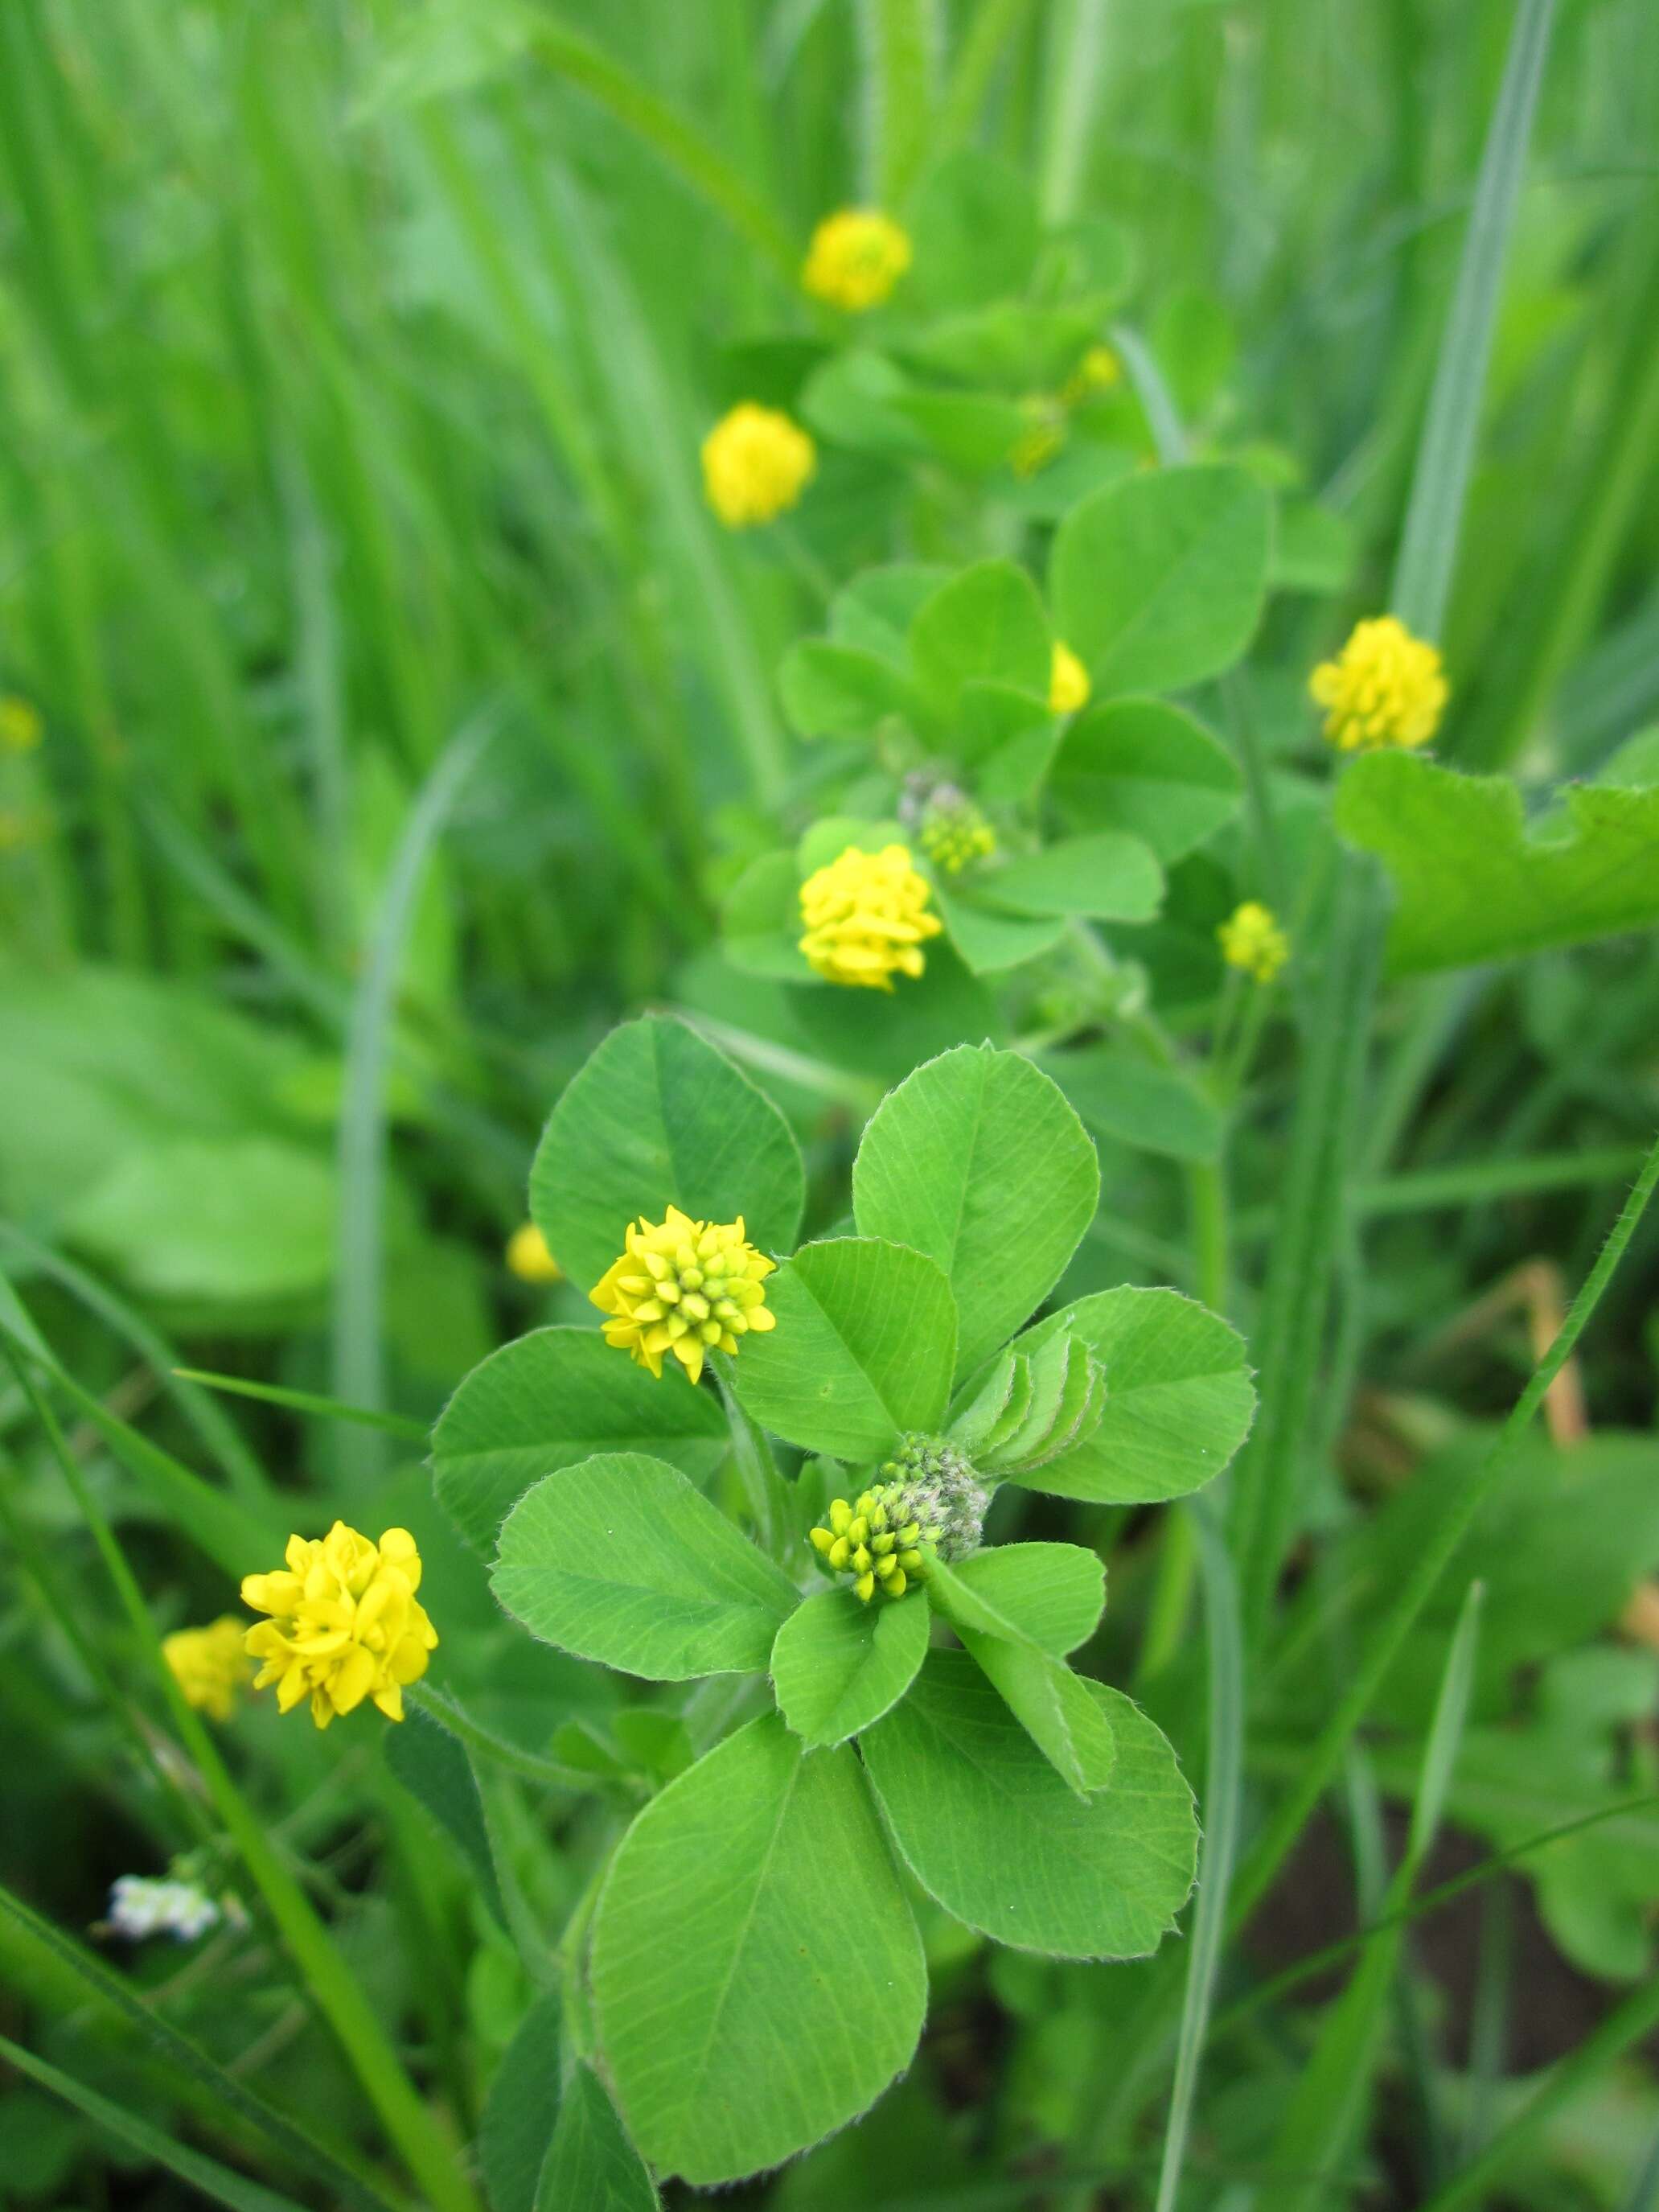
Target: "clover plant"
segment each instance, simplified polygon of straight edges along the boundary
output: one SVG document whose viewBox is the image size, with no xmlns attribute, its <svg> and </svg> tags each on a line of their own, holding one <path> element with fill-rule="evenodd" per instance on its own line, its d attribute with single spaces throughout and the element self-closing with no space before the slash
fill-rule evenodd
<svg viewBox="0 0 1659 2212">
<path fill-rule="evenodd" d="M 1117 1504 L 1167 1499 L 1208 1482 L 1243 1440 L 1255 1404 L 1241 1343 L 1230 1327 L 1175 1291 L 1121 1288 L 1042 1310 L 1095 1212 L 1100 1187 L 1093 1144 L 1054 1083 L 1024 1056 L 963 1045 L 920 1066 L 871 1117 L 851 1170 L 851 1221 L 801 1243 L 803 1164 L 783 1115 L 724 1054 L 679 1019 L 649 1015 L 612 1033 L 560 1097 L 535 1158 L 532 1206 L 549 1247 L 608 1310 L 621 1282 L 643 1320 L 541 1328 L 491 1355 L 461 1383 L 434 1435 L 436 1493 L 469 1541 L 490 1555 L 496 1599 L 530 1634 L 582 1659 L 659 1683 L 738 1677 L 694 1759 L 634 1816 L 597 1884 L 578 1957 L 595 2059 L 637 2148 L 654 2167 L 708 2185 L 780 2162 L 861 2113 L 909 2063 L 927 2009 L 922 1917 L 933 1907 L 1011 1948 L 1077 1960 L 1144 1956 L 1169 1932 L 1193 1885 L 1198 1826 L 1175 1749 L 1126 1694 L 1073 1668 L 1107 1601 L 1102 1558 L 1075 1543 L 995 1541 L 995 1493 L 1003 1484 Z M 759 1261 L 741 1275 L 770 1326 L 730 1331 L 719 1317 L 734 1238 Z M 717 1480 L 729 1454 L 743 1473 L 734 1517 Z M 664 1355 L 708 1330 L 708 1355 Z"/>
</svg>

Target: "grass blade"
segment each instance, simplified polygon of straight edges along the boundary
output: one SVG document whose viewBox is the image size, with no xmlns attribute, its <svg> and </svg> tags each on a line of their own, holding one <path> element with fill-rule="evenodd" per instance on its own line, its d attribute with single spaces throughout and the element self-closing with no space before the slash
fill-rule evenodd
<svg viewBox="0 0 1659 2212">
<path fill-rule="evenodd" d="M 175 1368 L 171 1371 L 180 1379 L 231 1395 L 280 1406 L 295 1411 L 371 1427 L 407 1443 L 424 1446 L 430 1434 L 427 1425 L 409 1417 L 350 1404 L 324 1395 L 192 1369 Z"/>
<path fill-rule="evenodd" d="M 873 201 L 889 209 L 900 206 L 926 157 L 931 131 L 933 91 L 933 59 L 937 34 L 933 0 L 862 0 L 860 20 L 864 46 L 869 173 Z"/>
<path fill-rule="evenodd" d="M 1449 318 L 1442 340 L 1393 580 L 1391 605 L 1407 626 L 1420 635 L 1437 638 L 1443 627 L 1474 454 L 1504 264 L 1552 27 L 1555 0 L 1520 0 L 1498 94 L 1485 147 Z"/>
</svg>

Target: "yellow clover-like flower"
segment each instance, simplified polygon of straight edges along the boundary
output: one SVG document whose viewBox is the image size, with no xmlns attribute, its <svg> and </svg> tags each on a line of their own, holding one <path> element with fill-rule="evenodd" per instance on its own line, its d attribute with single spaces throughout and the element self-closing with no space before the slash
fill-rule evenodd
<svg viewBox="0 0 1659 2212">
<path fill-rule="evenodd" d="M 1122 381 L 1123 371 L 1118 356 L 1109 345 L 1101 342 L 1089 348 L 1067 380 L 1061 394 L 1067 405 L 1078 406 L 1088 399 L 1115 388 Z"/>
<path fill-rule="evenodd" d="M 726 413 L 704 439 L 702 452 L 705 490 L 709 505 L 724 526 L 737 529 L 768 523 L 796 505 L 816 470 L 817 453 L 813 440 L 784 412 L 745 401 Z"/>
<path fill-rule="evenodd" d="M 538 1285 L 550 1285 L 563 1279 L 563 1272 L 551 1253 L 541 1229 L 533 1222 L 526 1222 L 514 1232 L 506 1249 L 506 1261 L 510 1272 L 525 1282 Z"/>
<path fill-rule="evenodd" d="M 878 1589 L 885 1597 L 899 1598 L 924 1569 L 923 1541 L 936 1540 L 940 1531 L 937 1526 L 924 1527 L 919 1519 L 900 1520 L 893 1509 L 905 1504 L 896 1486 L 879 1485 L 860 1495 L 854 1504 L 842 1498 L 832 1501 L 828 1509 L 828 1525 L 811 1528 L 810 1539 L 831 1572 L 850 1576 L 856 1595 L 867 1604 Z"/>
<path fill-rule="evenodd" d="M 817 298 L 850 314 L 866 312 L 884 302 L 912 263 L 912 246 L 908 234 L 897 222 L 880 210 L 848 209 L 838 211 L 822 220 L 814 232 L 800 277 L 805 289 Z"/>
<path fill-rule="evenodd" d="M 931 891 L 927 880 L 915 870 L 907 846 L 893 842 L 874 854 L 849 845 L 836 860 L 817 870 L 800 887 L 799 902 L 805 931 L 799 945 L 815 971 L 836 984 L 891 991 L 896 972 L 915 980 L 925 971 L 924 942 L 941 932 L 939 918 L 927 910 Z"/>
<path fill-rule="evenodd" d="M 1253 976 L 1258 982 L 1267 983 L 1277 975 L 1289 957 L 1289 939 L 1269 908 L 1257 901 L 1242 902 L 1216 932 L 1226 963 Z"/>
<path fill-rule="evenodd" d="M 723 1225 L 693 1219 L 671 1205 L 662 1223 L 653 1224 L 642 1217 L 625 1232 L 625 1249 L 590 1294 L 591 1302 L 611 1317 L 604 1324 L 604 1337 L 660 1379 L 665 1353 L 672 1355 L 694 1385 L 700 1379 L 707 1351 L 715 1348 L 735 1354 L 745 1333 L 765 1333 L 775 1327 L 775 1316 L 766 1307 L 763 1283 L 776 1264 L 746 1241 L 744 1219 Z"/>
<path fill-rule="evenodd" d="M 1089 700 L 1092 685 L 1086 668 L 1077 654 L 1061 641 L 1055 640 L 1052 647 L 1049 696 L 1049 708 L 1056 714 L 1068 714 L 1080 709 Z"/>
<path fill-rule="evenodd" d="M 236 1617 L 225 1614 L 205 1626 L 180 1629 L 164 1638 L 162 1646 L 164 1656 L 188 1704 L 222 1724 L 232 1718 L 238 1691 L 253 1674 L 244 1644 L 245 1624 Z"/>
<path fill-rule="evenodd" d="M 28 701 L 15 696 L 0 696 L 0 750 L 22 753 L 33 750 L 40 744 L 44 732 L 44 723 L 39 710 Z"/>
<path fill-rule="evenodd" d="M 324 1540 L 289 1537 L 284 1570 L 245 1577 L 240 1588 L 243 1603 L 272 1617 L 246 1630 L 246 1652 L 264 1662 L 254 1687 L 276 1683 L 278 1708 L 286 1714 L 309 1694 L 313 1720 L 320 1730 L 368 1698 L 393 1722 L 404 1719 L 402 1689 L 422 1676 L 439 1639 L 417 1598 L 422 1568 L 415 1539 L 408 1530 L 395 1527 L 383 1532 L 378 1545 L 337 1519 Z"/>
<path fill-rule="evenodd" d="M 1342 750 L 1395 747 L 1410 749 L 1425 744 L 1435 734 L 1449 694 L 1438 648 L 1414 636 L 1397 617 L 1388 615 L 1358 623 L 1337 657 L 1316 667 L 1308 685 L 1312 700 L 1327 709 L 1323 733 Z"/>
</svg>

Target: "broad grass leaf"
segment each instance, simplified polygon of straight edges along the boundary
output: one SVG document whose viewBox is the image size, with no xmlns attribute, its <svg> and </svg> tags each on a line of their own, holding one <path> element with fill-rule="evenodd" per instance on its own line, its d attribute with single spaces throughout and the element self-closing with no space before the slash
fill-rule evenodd
<svg viewBox="0 0 1659 2212">
<path fill-rule="evenodd" d="M 525 2014 L 501 2058 L 484 2104 L 477 2148 L 491 2212 L 533 2212 L 537 2186 L 560 2106 L 562 1996 L 555 1992 L 538 1997 Z"/>
<path fill-rule="evenodd" d="M 1060 523 L 1051 558 L 1050 594 L 1059 632 L 1089 667 L 1097 696 L 1182 688 L 1218 673 L 1242 657 L 1257 626 L 1265 596 L 1271 533 L 1269 496 L 1247 471 L 1236 467 L 1201 465 L 1135 473 L 1081 501 Z"/>
<path fill-rule="evenodd" d="M 1043 1644 L 1034 1640 L 1018 1618 L 996 1601 L 995 1583 L 962 1581 L 943 1560 L 932 1560 L 926 1574 L 930 1604 L 949 1622 L 967 1650 L 1042 1753 L 1075 1793 L 1084 1797 L 1107 1786 L 1114 1772 L 1116 1753 L 1113 1729 L 1086 1684 Z"/>
<path fill-rule="evenodd" d="M 862 648 L 811 638 L 795 645 L 784 659 L 778 673 L 779 692 L 791 725 L 804 736 L 861 737 L 895 714 L 914 724 L 919 714 L 919 703 L 908 678 L 888 659 Z"/>
<path fill-rule="evenodd" d="M 1012 1479 L 1061 1496 L 1110 1503 L 1150 1502 L 1187 1494 L 1210 1481 L 1230 1462 L 1249 1431 L 1256 1403 L 1243 1340 L 1227 1322 L 1174 1290 L 1126 1287 L 1088 1296 L 1046 1319 L 1019 1341 L 1024 1350 L 1065 1327 L 1089 1346 L 1107 1373 L 1107 1397 L 1099 1425 L 1085 1442 L 1030 1475 Z"/>
<path fill-rule="evenodd" d="M 776 1715 L 750 1722 L 670 1785 L 635 1820 L 615 1858 L 598 1904 L 589 1968 L 601 2045 L 630 2134 L 652 2164 L 702 2186 L 774 2166 L 863 2112 L 912 2057 L 925 2014 L 927 1982 L 920 1939 L 855 1755 L 847 1747 L 808 1753 Z"/>
<path fill-rule="evenodd" d="M 1356 760 L 1341 779 L 1336 801 L 1335 824 L 1344 838 L 1382 859 L 1393 881 L 1396 901 L 1387 944 L 1391 972 L 1405 975 L 1522 955 L 1654 926 L 1659 920 L 1659 787 L 1569 787 L 1564 822 L 1529 836 L 1518 787 L 1507 777 L 1474 777 L 1392 751 Z"/>
<path fill-rule="evenodd" d="M 1092 1637 L 1105 1604 L 1105 1565 L 1097 1554 L 1078 1545 L 1048 1540 L 992 1545 L 956 1563 L 952 1574 L 973 1595 L 1012 1622 L 1042 1649 L 1062 1658 Z"/>
<path fill-rule="evenodd" d="M 865 1131 L 852 1176 L 855 1218 L 861 1234 L 889 1237 L 930 1255 L 949 1277 L 960 1317 L 957 1372 L 969 1374 L 1024 1321 L 1058 1279 L 1093 1216 L 1100 1185 L 1091 1140 L 1058 1088 L 1024 1057 L 983 1046 L 961 1046 L 921 1067 L 886 1098 Z"/>
<path fill-rule="evenodd" d="M 656 2212 L 660 2202 L 649 2172 L 627 2135 L 605 2089 L 589 2065 L 578 2064 L 566 2085 L 533 2200 L 536 2212 Z"/>
<path fill-rule="evenodd" d="M 503 1524 L 491 1583 L 500 1603 L 538 1638 L 582 1657 L 650 1679 L 669 1680 L 764 1668 L 779 1626 L 799 1600 L 788 1579 L 675 1468 L 642 1455 L 611 1452 L 546 1477 L 522 1498 Z"/>
<path fill-rule="evenodd" d="M 1218 1109 L 1196 1081 L 1177 1070 L 1158 1066 L 1133 1053 L 1104 1044 L 1041 1055 L 1036 1062 L 1060 1086 L 1086 1125 L 1094 1133 L 1155 1154 L 1206 1164 L 1219 1158 L 1223 1121 Z"/>
<path fill-rule="evenodd" d="M 666 1462 L 700 1483 L 714 1474 L 729 1447 L 729 1434 L 720 1405 L 711 1394 L 686 1387 L 672 1373 L 656 1380 L 593 1330 L 556 1325 L 535 1331 L 495 1351 L 464 1378 L 435 1425 L 433 1436 L 434 1491 L 446 1512 L 475 1550 L 489 1552 L 504 1515 L 536 1480 L 604 1452 L 644 1452 Z"/>
<path fill-rule="evenodd" d="M 778 1319 L 774 1331 L 746 1337 L 731 1370 L 742 1406 L 762 1426 L 804 1449 L 854 1462 L 882 1458 L 905 1430 L 939 1430 L 948 1404 L 957 1334 L 957 1313 L 948 1279 L 932 1259 L 896 1241 L 863 1235 L 808 1243 L 767 1281 L 768 1303 Z"/>
<path fill-rule="evenodd" d="M 788 1250 L 798 1231 L 805 1188 L 800 1156 L 786 1121 L 763 1093 L 720 1052 L 680 1020 L 651 1014 L 612 1031 L 568 1085 L 550 1117 L 531 1172 L 531 1210 L 562 1267 L 580 1287 L 590 1290 L 623 1250 L 625 1230 L 637 1216 L 659 1220 L 672 1203 L 696 1218 L 726 1222 L 743 1218 L 750 1240 L 768 1252 Z"/>
<path fill-rule="evenodd" d="M 1085 1686 L 1109 1723 L 1118 1747 L 1112 1786 L 1082 1799 L 1066 1786 L 966 1653 L 933 1651 L 907 1698 L 860 1740 L 866 1769 L 902 1857 L 921 1885 L 949 1912 L 1003 1944 L 1066 1958 L 1130 1958 L 1154 1951 L 1192 1889 L 1198 1832 L 1192 1797 L 1167 1740 L 1127 1698 L 1096 1682 Z"/>
<path fill-rule="evenodd" d="M 918 683 L 939 713 L 953 711 L 964 684 L 973 681 L 990 682 L 1044 697 L 1049 681 L 1051 647 L 1048 624 L 1034 584 L 1024 570 L 1006 561 L 986 561 L 962 571 L 925 603 L 912 622 L 909 637 L 911 659 Z"/>
<path fill-rule="evenodd" d="M 410 1707 L 401 1725 L 383 1732 L 383 1756 L 394 1776 L 447 1834 L 469 1865 L 483 1898 L 501 1926 L 507 1926 L 482 1796 L 467 1750 L 461 1741 L 422 1710 Z"/>
<path fill-rule="evenodd" d="M 837 1744 L 873 1723 L 904 1693 L 927 1656 L 929 1630 L 929 1606 L 919 1593 L 863 1604 L 851 1589 L 842 1586 L 811 1595 L 781 1625 L 773 1648 L 770 1669 L 780 1710 L 791 1729 L 811 1747 Z"/>
<path fill-rule="evenodd" d="M 1231 818 L 1240 805 L 1243 779 L 1232 757 L 1193 716 L 1168 703 L 1146 699 L 1121 699 L 1086 708 L 1066 726 L 1050 776 L 1049 791 L 1062 820 L 1079 832 L 1109 828 L 1137 835 L 1166 866 L 1198 847 Z"/>
<path fill-rule="evenodd" d="M 987 903 L 1020 914 L 1068 917 L 1074 915 L 1127 922 L 1147 921 L 1158 914 L 1164 891 L 1164 873 L 1147 844 L 1140 837 L 1116 831 L 1100 831 L 1055 842 L 1037 854 L 1016 859 L 980 879 L 980 896 Z"/>
</svg>

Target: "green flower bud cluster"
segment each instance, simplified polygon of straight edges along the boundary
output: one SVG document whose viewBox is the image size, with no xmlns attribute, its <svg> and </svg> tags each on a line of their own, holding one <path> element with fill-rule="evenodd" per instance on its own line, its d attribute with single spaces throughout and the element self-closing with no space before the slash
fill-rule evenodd
<svg viewBox="0 0 1659 2212">
<path fill-rule="evenodd" d="M 939 1437 L 913 1431 L 902 1437 L 896 1455 L 879 1469 L 884 1480 L 877 1494 L 886 1497 L 890 1507 L 921 1525 L 925 1538 L 948 1564 L 979 1549 L 989 1495 L 968 1457 L 957 1446 Z"/>
<path fill-rule="evenodd" d="M 919 830 L 919 842 L 928 860 L 945 875 L 957 876 L 977 860 L 990 857 L 997 849 L 996 834 L 980 806 L 953 786 L 943 786 L 934 792 L 923 811 Z"/>
</svg>

